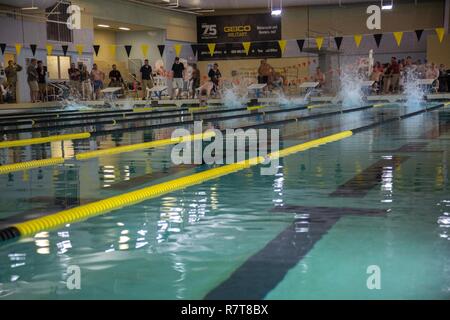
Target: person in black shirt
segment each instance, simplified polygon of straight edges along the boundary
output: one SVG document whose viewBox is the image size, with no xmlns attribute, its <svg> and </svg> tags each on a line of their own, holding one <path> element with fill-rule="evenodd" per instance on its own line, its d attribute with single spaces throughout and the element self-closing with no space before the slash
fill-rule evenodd
<svg viewBox="0 0 450 320">
<path fill-rule="evenodd" d="M 142 81 L 142 88 L 143 98 L 144 100 L 147 94 L 147 88 L 151 89 L 153 87 L 152 72 L 152 68 L 149 64 L 148 58 L 144 61 L 144 65 L 140 69 Z"/>
<path fill-rule="evenodd" d="M 216 93 L 219 85 L 219 81 L 221 77 L 221 73 L 219 69 L 218 68 L 218 64 L 216 63 L 214 63 L 213 68 L 209 70 L 208 76 L 213 83 L 214 85 L 213 92 Z"/>
<path fill-rule="evenodd" d="M 112 87 L 122 87 L 123 79 L 119 70 L 117 70 L 117 66 L 114 64 L 113 66 L 112 64 L 112 69 L 109 74 L 110 83 L 109 86 Z"/>
<path fill-rule="evenodd" d="M 38 61 L 36 70 L 38 74 L 39 97 L 40 102 L 41 101 L 46 101 L 47 97 L 47 86 L 46 82 L 47 68 L 48 67 L 44 66 L 42 61 Z"/>
<path fill-rule="evenodd" d="M 185 69 L 184 64 L 181 63 L 179 57 L 176 57 L 173 65 L 172 68 L 174 80 L 174 83 L 177 88 L 177 93 L 176 97 L 179 98 L 184 85 L 183 75 Z"/>
</svg>

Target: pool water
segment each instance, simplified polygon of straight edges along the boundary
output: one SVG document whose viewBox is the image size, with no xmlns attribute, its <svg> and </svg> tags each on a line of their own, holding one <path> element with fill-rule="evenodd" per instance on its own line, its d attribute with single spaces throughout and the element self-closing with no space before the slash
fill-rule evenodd
<svg viewBox="0 0 450 320">
<path fill-rule="evenodd" d="M 0 299 L 358 299 L 450 299 L 450 108 L 441 109 L 375 127 L 345 139 L 282 158 L 276 176 L 262 176 L 257 166 L 128 207 L 17 241 L 0 243 Z M 100 157 L 81 162 L 71 160 L 61 165 L 0 176 L 0 226 L 4 226 L 209 169 L 206 165 L 175 165 L 170 162 L 171 146 Z M 173 128 L 114 133 L 85 140 L 60 142 L 10 149 L 0 149 L 0 162 L 11 163 L 60 156 L 71 158 L 75 153 L 170 137 Z M 417 110 L 403 106 L 388 106 L 283 125 L 281 129 L 281 147 L 294 145 L 330 134 L 359 127 Z M 283 119 L 291 116 L 334 111 L 334 106 L 283 114 L 208 123 L 208 127 L 236 127 Z M 69 290 L 67 284 L 69 266 L 79 266 L 81 290 Z M 368 289 L 369 266 L 377 266 L 380 271 L 380 289 Z M 11 136 L 22 139 L 38 136 L 35 132 Z M 80 127 L 63 132 L 80 132 Z"/>
</svg>

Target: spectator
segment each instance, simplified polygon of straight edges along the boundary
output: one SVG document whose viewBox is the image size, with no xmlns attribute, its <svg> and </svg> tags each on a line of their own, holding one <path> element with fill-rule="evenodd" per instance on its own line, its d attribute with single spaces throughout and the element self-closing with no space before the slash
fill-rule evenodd
<svg viewBox="0 0 450 320">
<path fill-rule="evenodd" d="M 272 67 L 267 63 L 267 59 L 264 59 L 260 61 L 260 65 L 258 69 L 258 83 L 261 84 L 269 84 L 269 80 L 272 74 Z"/>
<path fill-rule="evenodd" d="M 184 82 L 183 79 L 184 71 L 185 69 L 184 64 L 181 63 L 179 57 L 176 57 L 174 63 L 172 67 L 173 75 L 173 82 L 177 89 L 177 93 L 176 98 L 178 99 L 180 96 L 183 89 Z"/>
<path fill-rule="evenodd" d="M 218 90 L 219 84 L 220 79 L 222 76 L 217 63 L 214 63 L 213 68 L 209 70 L 208 75 L 208 76 L 210 79 L 210 80 L 214 85 L 212 91 L 216 94 Z"/>
<path fill-rule="evenodd" d="M 150 89 L 153 87 L 153 83 L 152 74 L 153 71 L 151 66 L 149 65 L 149 61 L 147 58 L 144 62 L 144 65 L 140 68 L 142 83 L 142 90 L 143 98 L 144 100 L 147 94 L 147 88 Z"/>
<path fill-rule="evenodd" d="M 444 64 L 440 64 L 439 69 L 439 79 L 438 77 L 439 83 L 439 92 L 447 92 L 448 90 L 448 85 L 447 80 L 448 76 L 447 71 Z"/>
<path fill-rule="evenodd" d="M 123 79 L 119 70 L 117 70 L 117 67 L 114 63 L 112 66 L 112 70 L 110 71 L 109 76 L 110 82 L 109 87 L 122 87 Z"/>
<path fill-rule="evenodd" d="M 37 64 L 37 68 L 36 69 L 38 73 L 38 75 L 39 97 L 40 101 L 46 101 L 47 99 L 47 85 L 46 81 L 47 73 L 47 67 L 43 66 L 43 62 L 38 60 Z"/>
<path fill-rule="evenodd" d="M 96 100 L 100 97 L 101 91 L 103 88 L 104 83 L 105 75 L 102 71 L 99 70 L 97 64 L 94 64 L 90 76 L 93 83 L 94 93 L 94 99 Z"/>
<path fill-rule="evenodd" d="M 18 81 L 17 73 L 21 71 L 22 71 L 22 67 L 11 60 L 9 61 L 8 62 L 8 66 L 5 70 L 5 73 L 7 81 L 7 85 L 12 95 L 12 102 L 16 102 L 17 90 L 17 79 Z"/>
<path fill-rule="evenodd" d="M 36 69 L 37 64 L 37 60 L 35 59 L 31 59 L 31 61 L 28 67 L 27 68 L 27 80 L 30 90 L 30 95 L 32 104 L 33 103 L 37 102 L 39 93 L 38 77 L 39 77 L 38 73 Z"/>
<path fill-rule="evenodd" d="M 90 99 L 92 94 L 92 90 L 90 78 L 90 74 L 87 69 L 87 66 L 83 64 L 82 66 L 81 64 L 80 79 L 81 88 L 82 96 L 83 100 L 88 100 Z"/>
<path fill-rule="evenodd" d="M 193 68 L 191 78 L 192 86 L 191 91 L 192 89 L 192 98 L 195 98 L 196 88 L 197 90 L 200 86 L 200 80 L 201 78 L 200 71 L 197 66 L 198 65 L 194 63 L 192 66 Z"/>
<path fill-rule="evenodd" d="M 80 91 L 80 70 L 77 68 L 76 67 L 75 63 L 71 63 L 71 67 L 68 70 L 70 84 L 72 91 L 78 95 Z"/>
</svg>

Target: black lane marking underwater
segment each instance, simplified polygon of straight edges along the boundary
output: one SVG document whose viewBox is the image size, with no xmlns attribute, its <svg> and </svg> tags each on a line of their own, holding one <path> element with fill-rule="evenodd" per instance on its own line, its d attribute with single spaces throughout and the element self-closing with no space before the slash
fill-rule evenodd
<svg viewBox="0 0 450 320">
<path fill-rule="evenodd" d="M 387 210 L 348 208 L 289 206 L 272 208 L 271 212 L 294 213 L 296 218 L 292 223 L 262 249 L 247 260 L 226 280 L 207 294 L 203 299 L 212 300 L 261 300 L 280 283 L 290 269 L 299 263 L 322 237 L 326 234 L 341 217 L 349 215 L 382 217 L 386 216 Z"/>
<path fill-rule="evenodd" d="M 352 197 L 359 198 L 363 197 L 371 190 L 381 182 L 383 173 L 386 167 L 391 167 L 393 171 L 403 162 L 409 159 L 409 157 L 395 156 L 390 159 L 382 159 L 373 164 L 343 184 L 338 187 L 336 191 L 335 191 L 328 196 L 333 197 Z"/>
</svg>

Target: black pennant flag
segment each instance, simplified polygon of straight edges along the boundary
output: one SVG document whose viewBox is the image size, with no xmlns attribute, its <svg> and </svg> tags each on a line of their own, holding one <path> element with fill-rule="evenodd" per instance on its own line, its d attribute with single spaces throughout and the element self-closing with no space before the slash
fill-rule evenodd
<svg viewBox="0 0 450 320">
<path fill-rule="evenodd" d="M 417 36 L 417 40 L 420 41 L 424 30 L 422 29 L 418 29 L 420 30 L 415 30 L 416 36 Z"/>
<path fill-rule="evenodd" d="M 378 48 L 379 48 L 383 34 L 375 34 L 373 35 Z"/>
<path fill-rule="evenodd" d="M 343 37 L 335 37 L 334 39 L 338 50 L 340 50 L 341 45 L 343 40 Z"/>
<path fill-rule="evenodd" d="M 192 44 L 191 47 L 193 52 L 194 58 L 197 54 L 198 50 L 198 45 L 196 44 Z"/>
<path fill-rule="evenodd" d="M 158 45 L 158 49 L 160 53 L 161 57 L 163 57 L 164 52 L 165 48 L 165 45 Z"/>
<path fill-rule="evenodd" d="M 126 45 L 124 46 L 127 54 L 128 58 L 130 57 L 131 49 L 132 49 L 132 45 Z"/>
<path fill-rule="evenodd" d="M 62 45 L 62 48 L 64 56 L 68 55 L 67 54 L 68 49 L 68 45 Z"/>
<path fill-rule="evenodd" d="M 3 55 L 4 55 L 6 47 L 6 44 L 4 43 L 0 43 L 0 47 L 2 54 Z"/>
<path fill-rule="evenodd" d="M 96 56 L 98 56 L 100 47 L 100 45 L 93 45 L 94 53 L 95 51 Z"/>
<path fill-rule="evenodd" d="M 34 57 L 36 53 L 37 45 L 35 44 L 30 44 L 30 48 L 32 52 L 33 56 Z"/>
<path fill-rule="evenodd" d="M 300 39 L 302 40 L 297 40 L 297 43 L 300 50 L 302 53 L 304 45 L 305 41 L 304 39 Z"/>
<path fill-rule="evenodd" d="M 226 53 L 229 54 L 230 54 L 233 49 L 233 44 L 231 43 L 226 43 L 225 45 Z"/>
</svg>

